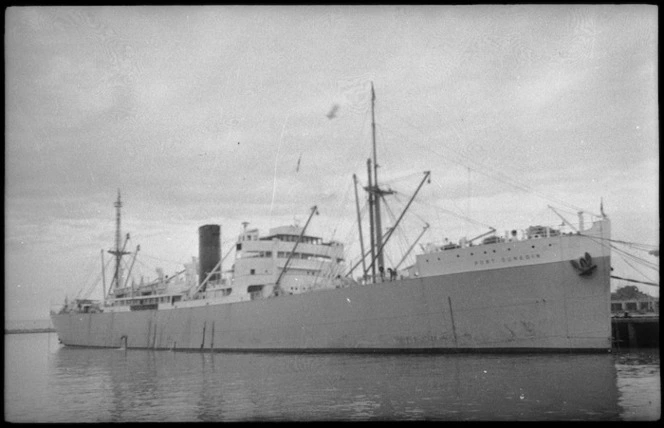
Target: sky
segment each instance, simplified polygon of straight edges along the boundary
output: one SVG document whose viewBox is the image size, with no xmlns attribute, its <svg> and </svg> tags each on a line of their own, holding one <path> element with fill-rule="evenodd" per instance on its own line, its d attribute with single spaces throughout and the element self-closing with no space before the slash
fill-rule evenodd
<svg viewBox="0 0 664 428">
<path fill-rule="evenodd" d="M 393 226 L 428 170 L 432 180 L 421 188 L 390 243 L 388 263 L 396 264 L 428 223 L 429 227 L 418 243 L 452 241 L 485 233 L 492 227 L 501 232 L 537 224 L 560 226 L 561 220 L 550 206 L 572 223 L 578 223 L 577 211 L 584 211 L 586 226 L 602 207 L 612 222 L 612 238 L 633 244 L 614 244 L 638 259 L 613 251 L 613 275 L 659 283 L 658 259 L 646 252 L 659 247 L 658 21 L 656 5 L 479 5 L 471 6 L 217 6 L 11 7 L 5 17 L 5 319 L 41 319 L 69 296 L 101 296 L 101 263 L 108 264 L 115 237 L 115 202 L 119 189 L 122 197 L 122 234 L 130 233 L 129 251 L 140 245 L 133 274 L 154 278 L 156 266 L 173 273 L 198 253 L 198 226 L 221 224 L 223 253 L 231 249 L 244 221 L 262 230 L 289 224 L 304 225 L 314 204 L 319 209 L 307 232 L 346 244 L 348 264 L 359 260 L 359 239 L 353 173 L 357 176 L 365 237 L 368 229 L 366 214 L 367 159 L 372 156 L 371 85 L 375 88 L 376 149 L 380 184 L 393 190 L 383 214 L 385 227 Z M 658 296 L 658 287 L 639 285 L 640 290 Z"/>
</svg>

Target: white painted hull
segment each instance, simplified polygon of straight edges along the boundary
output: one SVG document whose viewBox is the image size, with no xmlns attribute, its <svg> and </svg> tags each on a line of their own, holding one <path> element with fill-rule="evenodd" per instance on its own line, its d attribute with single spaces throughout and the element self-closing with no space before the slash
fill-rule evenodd
<svg viewBox="0 0 664 428">
<path fill-rule="evenodd" d="M 125 336 L 128 348 L 223 351 L 335 352 L 478 351 L 608 351 L 611 347 L 610 311 L 610 257 L 602 251 L 602 256 L 592 258 L 597 267 L 591 275 L 583 276 L 566 260 L 442 275 L 313 292 L 245 302 L 214 304 L 198 307 L 122 312 L 53 314 L 52 319 L 62 343 L 69 346 L 121 347 Z"/>
</svg>

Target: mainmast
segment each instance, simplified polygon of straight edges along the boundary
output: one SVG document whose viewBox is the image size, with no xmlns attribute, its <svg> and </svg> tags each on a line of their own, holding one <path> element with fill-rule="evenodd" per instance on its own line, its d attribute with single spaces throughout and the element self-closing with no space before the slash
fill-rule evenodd
<svg viewBox="0 0 664 428">
<path fill-rule="evenodd" d="M 377 263 L 382 282 L 385 269 L 384 262 L 384 248 L 425 181 L 430 180 L 430 172 L 426 171 L 421 183 L 396 222 L 393 227 L 389 228 L 387 233 L 383 236 L 381 220 L 381 200 L 384 195 L 393 194 L 393 191 L 381 189 L 378 180 L 377 172 L 379 165 L 377 161 L 376 136 L 375 113 L 375 93 L 372 81 L 371 86 L 371 108 L 372 130 L 373 177 L 371 168 L 372 160 L 367 158 L 368 180 L 368 186 L 364 188 L 368 193 L 369 208 L 371 245 L 368 253 L 371 253 L 371 264 L 363 269 L 365 277 L 370 269 L 373 282 L 377 282 L 375 272 Z M 353 267 L 348 274 L 350 274 L 355 267 Z M 366 257 L 363 253 L 362 257 Z"/>
<path fill-rule="evenodd" d="M 377 250 L 376 259 L 371 261 L 373 266 L 377 260 L 379 270 L 384 268 L 384 261 L 382 237 L 382 231 L 380 202 L 383 195 L 393 193 L 392 191 L 380 189 L 378 181 L 377 174 L 378 168 L 376 142 L 375 107 L 375 93 L 372 81 L 371 83 L 371 105 L 372 127 L 373 168 L 373 186 L 370 184 L 367 190 L 370 194 L 369 199 L 370 208 L 373 205 L 374 225 L 375 246 Z"/>
<path fill-rule="evenodd" d="M 369 211 L 370 244 L 371 266 L 372 273 L 371 275 L 372 281 L 375 280 L 375 264 L 374 262 L 376 258 L 375 252 L 376 246 L 374 223 L 375 218 L 374 211 L 374 196 L 372 191 L 373 187 L 372 182 L 372 178 L 371 159 L 367 159 L 368 186 L 366 189 L 368 193 Z M 366 276 L 367 272 L 367 268 L 364 268 L 364 275 Z"/>
</svg>

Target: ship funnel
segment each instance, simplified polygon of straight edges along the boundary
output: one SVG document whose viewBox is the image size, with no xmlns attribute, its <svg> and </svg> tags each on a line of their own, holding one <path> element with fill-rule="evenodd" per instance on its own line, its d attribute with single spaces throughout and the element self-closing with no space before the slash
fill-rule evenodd
<svg viewBox="0 0 664 428">
<path fill-rule="evenodd" d="M 220 225 L 204 225 L 199 227 L 199 284 L 201 284 L 214 269 L 216 265 L 220 262 L 221 258 L 220 233 Z M 218 281 L 221 277 L 220 273 L 216 273 L 210 277 L 210 281 Z M 221 267 L 219 267 L 218 272 L 221 272 Z"/>
</svg>

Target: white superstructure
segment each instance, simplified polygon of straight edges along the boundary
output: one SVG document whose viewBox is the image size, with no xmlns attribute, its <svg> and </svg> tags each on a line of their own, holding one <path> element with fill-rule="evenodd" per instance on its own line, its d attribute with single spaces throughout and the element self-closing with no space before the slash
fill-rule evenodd
<svg viewBox="0 0 664 428">
<path fill-rule="evenodd" d="M 582 241 L 586 241 L 584 248 L 592 248 L 591 252 L 596 255 L 605 252 L 606 243 L 602 238 L 610 235 L 610 222 L 605 218 L 593 223 L 589 229 L 563 233 L 557 229 L 539 226 L 532 226 L 518 235 L 516 231 L 506 233 L 504 237 L 493 236 L 485 239 L 481 245 L 469 245 L 462 240 L 458 245 L 450 244 L 440 246 L 428 245 L 424 253 L 416 256 L 416 263 L 407 269 L 408 277 L 425 277 L 475 271 L 500 269 L 578 259 Z"/>
<path fill-rule="evenodd" d="M 274 297 L 277 280 L 284 295 L 290 295 L 325 289 L 347 287 L 355 283 L 351 280 L 342 278 L 346 269 L 343 244 L 334 241 L 326 242 L 320 237 L 304 234 L 304 228 L 297 226 L 282 226 L 269 230 L 267 235 L 261 236 L 258 229 L 244 230 L 238 237 L 235 246 L 235 259 L 230 270 L 200 287 L 201 278 L 196 258 L 184 266 L 183 270 L 170 277 L 160 273 L 157 279 L 148 283 L 112 289 L 108 298 L 102 303 L 93 304 L 89 302 L 77 310 L 116 312 L 157 309 L 168 310 L 177 308 L 229 303 Z"/>
</svg>

